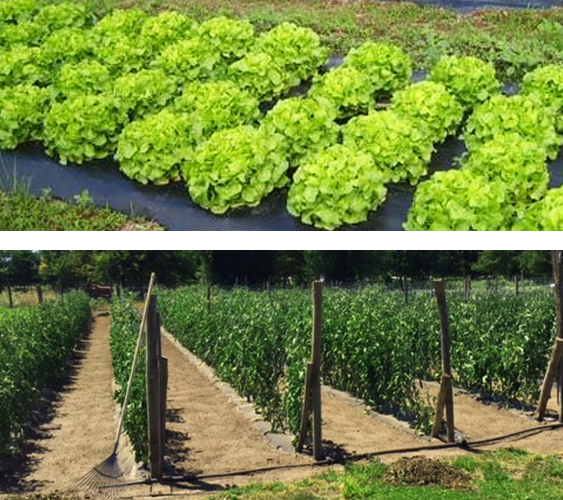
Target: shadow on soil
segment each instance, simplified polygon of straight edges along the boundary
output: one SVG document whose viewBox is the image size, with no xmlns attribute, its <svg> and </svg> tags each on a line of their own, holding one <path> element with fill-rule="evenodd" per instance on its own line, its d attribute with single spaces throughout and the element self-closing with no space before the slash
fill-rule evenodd
<svg viewBox="0 0 563 500">
<path fill-rule="evenodd" d="M 58 412 L 65 394 L 72 391 L 86 354 L 90 346 L 91 328 L 73 352 L 64 375 L 55 382 L 45 393 L 32 410 L 31 419 L 24 431 L 23 441 L 18 455 L 4 461 L 0 462 L 0 493 L 7 494 L 21 494 L 37 492 L 46 486 L 45 482 L 27 480 L 26 478 L 37 470 L 42 456 L 49 451 L 49 441 L 52 437 L 52 432 L 57 429 L 51 424 Z"/>
</svg>

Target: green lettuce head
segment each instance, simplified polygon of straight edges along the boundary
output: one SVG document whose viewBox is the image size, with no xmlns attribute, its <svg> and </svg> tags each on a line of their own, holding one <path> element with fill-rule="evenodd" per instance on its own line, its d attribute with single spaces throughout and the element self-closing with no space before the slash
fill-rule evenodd
<svg viewBox="0 0 563 500">
<path fill-rule="evenodd" d="M 370 155 L 343 145 L 334 145 L 310 157 L 295 172 L 288 196 L 287 207 L 290 214 L 307 224 L 323 229 L 333 230 L 343 225 L 360 223 L 367 220 L 369 212 L 376 209 L 384 202 L 387 191 L 383 178 L 374 163 Z"/>
</svg>

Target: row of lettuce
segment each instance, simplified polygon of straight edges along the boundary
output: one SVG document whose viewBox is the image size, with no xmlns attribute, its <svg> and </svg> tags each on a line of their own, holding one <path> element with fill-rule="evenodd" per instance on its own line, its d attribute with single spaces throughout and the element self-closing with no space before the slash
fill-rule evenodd
<svg viewBox="0 0 563 500">
<path fill-rule="evenodd" d="M 32 419 L 33 409 L 46 390 L 65 373 L 71 355 L 88 328 L 91 316 L 89 298 L 82 292 L 71 292 L 56 300 L 47 302 L 41 305 L 11 310 L 0 309 L 0 459 L 9 456 L 17 452 L 22 442 L 26 426 Z"/>
<path fill-rule="evenodd" d="M 194 202 L 218 215 L 237 208 L 256 206 L 275 189 L 288 188 L 287 210 L 303 222 L 326 230 L 363 222 L 385 201 L 389 184 L 403 182 L 418 185 L 405 230 L 461 230 L 560 229 L 563 222 L 557 206 L 562 194 L 561 188 L 549 190 L 547 160 L 555 158 L 561 142 L 559 116 L 563 102 L 563 66 L 542 67 L 525 76 L 520 95 L 505 97 L 492 66 L 472 57 L 445 56 L 432 69 L 427 80 L 412 84 L 413 66 L 410 57 L 397 46 L 369 41 L 349 52 L 340 66 L 327 71 L 328 52 L 315 32 L 287 22 L 259 35 L 248 21 L 216 17 L 199 24 L 179 12 L 165 11 L 154 17 L 138 9 L 115 10 L 98 21 L 84 4 L 66 3 L 45 6 L 30 0 L 7 0 L 0 4 L 0 149 L 10 149 L 28 141 L 42 141 L 50 155 L 56 155 L 61 163 L 76 163 L 114 156 L 123 174 L 141 183 L 165 184 L 182 180 Z M 458 168 L 436 173 L 424 181 L 435 147 L 461 130 L 468 149 Z M 313 80 L 306 96 L 287 97 L 301 83 Z M 381 100 L 390 100 L 390 109 L 378 110 Z"/>
<path fill-rule="evenodd" d="M 302 290 L 278 290 L 268 293 L 237 289 L 230 291 L 213 289 L 209 303 L 206 288 L 189 287 L 173 291 L 160 290 L 159 300 L 164 326 L 185 346 L 214 368 L 218 377 L 228 382 L 243 396 L 254 402 L 258 411 L 278 429 L 285 429 L 297 435 L 299 429 L 306 362 L 310 359 L 310 348 L 312 307 L 310 294 Z M 433 380 L 440 377 L 440 322 L 435 299 L 427 292 L 410 295 L 408 305 L 400 292 L 391 292 L 378 287 L 367 287 L 362 292 L 331 289 L 325 290 L 323 307 L 322 372 L 323 383 L 351 393 L 376 409 L 410 420 L 412 425 L 425 432 L 429 431 L 434 411 L 419 390 L 417 379 Z M 452 356 L 455 385 L 504 399 L 532 403 L 537 400 L 540 380 L 547 366 L 555 328 L 555 300 L 548 290 L 524 296 L 497 294 L 476 295 L 466 302 L 461 293 L 449 297 Z"/>
</svg>

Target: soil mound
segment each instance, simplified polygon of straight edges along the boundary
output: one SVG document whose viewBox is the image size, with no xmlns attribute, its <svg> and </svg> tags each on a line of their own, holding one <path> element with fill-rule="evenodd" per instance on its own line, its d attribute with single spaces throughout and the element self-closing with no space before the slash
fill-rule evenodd
<svg viewBox="0 0 563 500">
<path fill-rule="evenodd" d="M 467 490 L 472 489 L 469 474 L 442 461 L 427 458 L 420 456 L 415 456 L 410 458 L 404 457 L 393 463 L 384 476 L 384 480 L 389 483 L 396 486 L 402 485 L 417 486 L 437 486 L 444 488 Z"/>
</svg>

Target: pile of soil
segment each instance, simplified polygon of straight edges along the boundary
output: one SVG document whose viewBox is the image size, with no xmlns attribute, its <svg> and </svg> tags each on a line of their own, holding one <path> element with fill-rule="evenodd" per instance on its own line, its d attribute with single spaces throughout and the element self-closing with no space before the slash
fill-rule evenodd
<svg viewBox="0 0 563 500">
<path fill-rule="evenodd" d="M 442 461 L 419 456 L 401 458 L 391 465 L 390 469 L 384 474 L 384 481 L 395 486 L 405 485 L 412 486 L 437 486 L 444 488 L 463 490 L 467 490 L 472 489 L 471 480 L 468 474 L 464 471 Z"/>
</svg>

